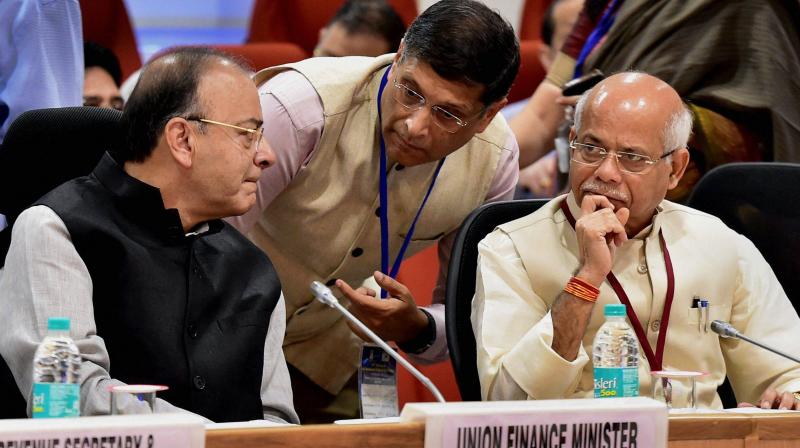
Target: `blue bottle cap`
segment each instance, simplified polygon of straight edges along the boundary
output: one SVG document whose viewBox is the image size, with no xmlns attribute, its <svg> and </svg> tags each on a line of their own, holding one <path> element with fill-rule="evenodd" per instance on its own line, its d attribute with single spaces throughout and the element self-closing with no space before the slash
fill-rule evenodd
<svg viewBox="0 0 800 448">
<path fill-rule="evenodd" d="M 626 316 L 626 306 L 623 304 L 606 304 L 604 310 L 604 314 L 606 317 L 613 316 L 617 316 L 622 317 Z"/>
<path fill-rule="evenodd" d="M 48 320 L 48 330 L 64 331 L 68 331 L 70 328 L 70 319 L 65 317 L 50 317 Z"/>
</svg>

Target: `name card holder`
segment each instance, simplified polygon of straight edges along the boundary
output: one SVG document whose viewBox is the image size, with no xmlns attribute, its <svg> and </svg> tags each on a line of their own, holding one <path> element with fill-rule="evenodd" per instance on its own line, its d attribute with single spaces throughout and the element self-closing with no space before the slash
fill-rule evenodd
<svg viewBox="0 0 800 448">
<path fill-rule="evenodd" d="M 629 398 L 482 402 L 438 403 L 412 403 L 405 406 L 400 417 L 402 422 L 425 421 L 425 448 L 630 448 L 667 448 L 668 410 L 663 403 L 644 397 Z"/>
<path fill-rule="evenodd" d="M 172 447 L 205 448 L 205 433 L 204 420 L 197 416 L 188 414 L 168 413 L 160 414 L 107 416 L 72 418 L 0 420 L 0 448 L 167 448 Z"/>
</svg>

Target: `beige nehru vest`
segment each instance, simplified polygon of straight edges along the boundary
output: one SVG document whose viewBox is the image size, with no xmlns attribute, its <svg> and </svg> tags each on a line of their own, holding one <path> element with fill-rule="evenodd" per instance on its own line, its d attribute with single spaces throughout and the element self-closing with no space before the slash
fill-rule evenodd
<svg viewBox="0 0 800 448">
<path fill-rule="evenodd" d="M 337 394 L 358 367 L 361 340 L 352 333 L 339 313 L 313 299 L 308 285 L 315 279 L 324 283 L 339 277 L 356 286 L 380 267 L 380 221 L 376 211 L 379 207 L 379 130 L 377 112 L 377 96 L 381 77 L 392 61 L 392 54 L 376 58 L 317 58 L 261 71 L 256 76 L 256 83 L 261 84 L 282 71 L 295 70 L 307 78 L 320 96 L 324 113 L 324 127 L 314 156 L 264 211 L 249 237 L 268 254 L 278 271 L 285 296 L 288 316 L 284 348 L 287 361 L 329 392 Z M 510 131 L 499 113 L 489 127 L 447 158 L 425 208 L 420 217 L 406 255 L 410 256 L 435 242 L 445 234 L 456 229 L 467 215 L 484 201 L 496 172 L 499 158 Z M 436 162 L 418 166 L 389 169 L 388 178 L 390 257 L 393 261 L 433 176 Z M 342 297 L 337 288 L 332 288 L 337 296 Z M 393 88 L 389 82 L 386 93 Z"/>
</svg>

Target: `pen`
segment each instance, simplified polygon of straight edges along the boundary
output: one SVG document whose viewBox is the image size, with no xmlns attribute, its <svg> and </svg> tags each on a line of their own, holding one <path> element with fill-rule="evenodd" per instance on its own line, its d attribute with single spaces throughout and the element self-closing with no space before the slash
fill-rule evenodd
<svg viewBox="0 0 800 448">
<path fill-rule="evenodd" d="M 696 311 L 698 320 L 697 325 L 698 333 L 702 332 L 701 326 L 702 328 L 702 311 L 700 307 L 700 299 L 698 296 L 694 296 L 692 302 L 692 306 Z"/>
<path fill-rule="evenodd" d="M 703 331 L 708 334 L 709 316 L 709 301 L 705 299 L 700 300 L 701 313 L 703 320 Z"/>
</svg>

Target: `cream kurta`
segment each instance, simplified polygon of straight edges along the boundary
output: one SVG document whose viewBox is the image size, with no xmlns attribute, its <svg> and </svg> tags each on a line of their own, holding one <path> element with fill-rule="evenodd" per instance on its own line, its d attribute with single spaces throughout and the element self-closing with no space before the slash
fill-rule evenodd
<svg viewBox="0 0 800 448">
<path fill-rule="evenodd" d="M 667 283 L 663 256 L 657 233 L 662 230 L 671 257 L 675 275 L 675 291 L 670 317 L 663 362 L 664 370 L 696 370 L 710 372 L 698 382 L 698 403 L 700 407 L 721 408 L 716 390 L 728 374 L 738 400 L 756 402 L 766 387 L 774 387 L 781 391 L 800 391 L 800 368 L 790 361 L 741 341 L 721 338 L 714 333 L 698 330 L 697 311 L 691 308 L 693 296 L 699 296 L 710 300 L 710 318 L 728 321 L 745 334 L 789 353 L 800 354 L 800 319 L 767 263 L 750 241 L 728 228 L 716 217 L 663 200 L 651 225 L 617 249 L 613 270 L 628 295 L 636 314 L 646 330 L 648 341 L 655 350 L 664 305 Z M 576 234 L 559 208 L 563 196 L 553 200 L 533 214 L 500 226 L 479 244 L 478 275 L 472 313 L 472 321 L 477 343 L 478 370 L 484 399 L 543 399 L 593 397 L 593 373 L 589 355 L 595 333 L 604 322 L 603 308 L 606 303 L 620 303 L 608 282 L 604 282 L 576 360 L 568 363 L 550 348 L 553 333 L 550 307 L 578 266 Z M 639 375 L 640 395 L 651 396 L 651 385 L 648 362 L 641 351 Z M 576 219 L 582 215 L 571 193 L 567 203 Z"/>
</svg>

